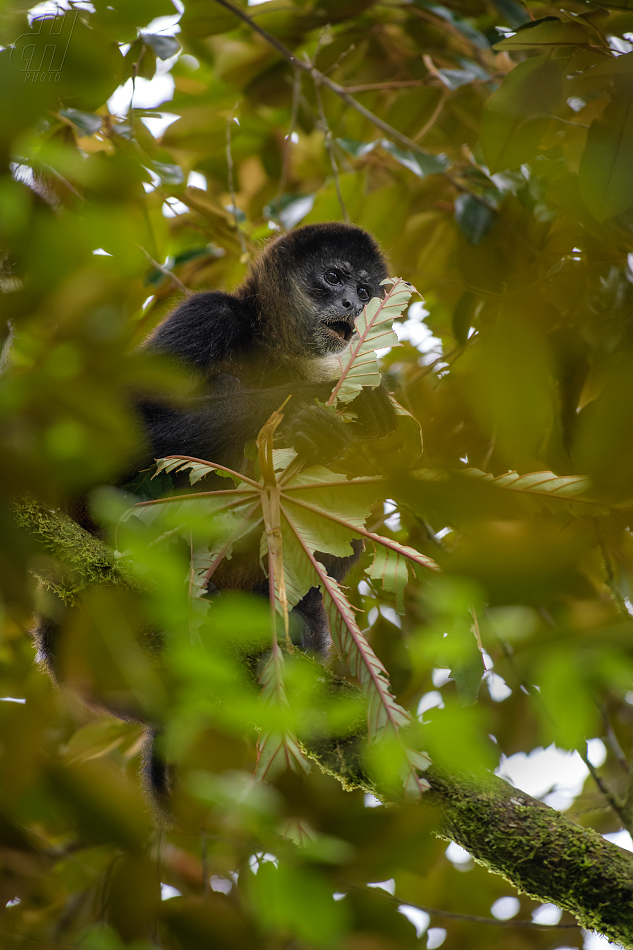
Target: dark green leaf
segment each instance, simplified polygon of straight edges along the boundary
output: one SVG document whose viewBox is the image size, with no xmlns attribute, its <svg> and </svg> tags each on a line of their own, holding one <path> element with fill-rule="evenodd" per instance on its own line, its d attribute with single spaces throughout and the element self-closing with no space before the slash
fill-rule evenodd
<svg viewBox="0 0 633 950">
<path fill-rule="evenodd" d="M 528 21 L 529 17 L 524 6 L 514 0 L 493 0 L 494 5 L 506 20 L 509 26 L 516 29 L 520 27 Z"/>
<path fill-rule="evenodd" d="M 184 182 L 184 172 L 180 166 L 173 164 L 154 162 L 152 164 L 153 168 L 159 176 L 163 184 L 179 185 Z"/>
<path fill-rule="evenodd" d="M 388 140 L 384 139 L 381 142 L 382 147 L 401 164 L 420 177 L 431 174 L 436 174 L 445 171 L 449 164 L 448 159 L 443 155 L 436 155 L 429 153 L 419 153 L 401 149 Z"/>
<path fill-rule="evenodd" d="M 466 194 L 460 194 L 455 201 L 455 217 L 460 229 L 471 245 L 478 245 L 489 231 L 495 221 L 495 213 L 489 207 L 472 195 Z"/>
<path fill-rule="evenodd" d="M 90 135 L 99 130 L 103 123 L 102 117 L 93 113 L 89 113 L 70 108 L 60 109 L 59 114 L 73 123 L 78 130 L 83 134 Z"/>
<path fill-rule="evenodd" d="M 579 186 L 583 200 L 597 221 L 603 221 L 628 209 L 633 203 L 633 93 L 628 89 L 615 97 L 599 118 L 594 121 L 589 129 L 586 146 L 582 156 L 579 172 Z"/>
<path fill-rule="evenodd" d="M 416 5 L 430 10 L 460 31 L 467 39 L 480 49 L 489 49 L 489 44 L 485 35 L 475 28 L 466 20 L 458 16 L 452 11 L 440 4 L 430 3 L 425 0 L 414 0 Z"/>
<path fill-rule="evenodd" d="M 477 297 L 471 291 L 465 291 L 459 299 L 454 310 L 452 320 L 452 332 L 457 342 L 461 345 L 465 344 L 468 337 L 468 332 L 471 326 L 471 322 L 477 305 Z"/>
<path fill-rule="evenodd" d="M 180 49 L 180 45 L 177 39 L 173 36 L 169 36 L 158 34 L 142 34 L 142 39 L 144 43 L 150 45 L 159 59 L 165 60 L 177 54 Z"/>
<path fill-rule="evenodd" d="M 180 22 L 183 33 L 196 37 L 202 37 L 226 32 L 234 29 L 241 23 L 237 16 L 216 4 L 210 3 L 206 0 L 188 0 L 186 7 Z"/>
<path fill-rule="evenodd" d="M 484 111 L 480 139 L 485 161 L 492 173 L 530 162 L 536 154 L 542 137 L 549 126 L 549 116 L 559 105 L 562 95 L 561 73 L 557 64 L 544 56 L 529 59 L 517 65 L 506 77 L 503 83 L 488 99 Z"/>
<path fill-rule="evenodd" d="M 343 149 L 356 158 L 362 157 L 372 151 L 378 143 L 378 140 L 367 142 L 358 141 L 347 138 L 339 138 L 335 140 Z"/>
<path fill-rule="evenodd" d="M 512 36 L 508 36 L 495 45 L 495 49 L 521 50 L 544 47 L 596 45 L 596 38 L 582 23 L 567 20 L 563 21 L 555 17 L 546 17 L 537 22 L 529 22 L 525 24 Z"/>
</svg>

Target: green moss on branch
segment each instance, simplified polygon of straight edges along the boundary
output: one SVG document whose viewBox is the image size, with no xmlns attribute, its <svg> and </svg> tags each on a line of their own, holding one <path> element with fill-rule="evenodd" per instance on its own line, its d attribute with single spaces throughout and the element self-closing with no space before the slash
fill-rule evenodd
<svg viewBox="0 0 633 950">
<path fill-rule="evenodd" d="M 491 775 L 485 783 L 465 775 L 447 775 L 431 768 L 424 774 L 431 786 L 430 795 L 439 808 L 442 818 L 441 834 L 466 848 L 475 860 L 506 879 L 520 891 L 540 901 L 550 901 L 573 914 L 582 926 L 595 930 L 626 948 L 633 950 L 633 855 L 606 841 L 593 830 L 583 828 L 556 811 Z M 45 585 L 66 603 L 72 603 L 83 589 L 98 582 L 141 589 L 130 567 L 115 558 L 113 552 L 59 511 L 52 511 L 28 498 L 17 505 L 17 522 L 50 557 L 66 566 L 64 571 L 35 570 Z M 337 778 L 346 789 L 359 788 L 375 791 L 362 768 L 362 737 L 358 735 L 315 744 L 307 752 L 320 768 Z M 321 668 L 333 691 L 354 688 Z"/>
<path fill-rule="evenodd" d="M 143 588 L 129 564 L 117 558 L 110 548 L 78 525 L 61 511 L 48 508 L 32 497 L 24 497 L 15 503 L 15 516 L 18 526 L 25 530 L 45 557 L 33 565 L 33 573 L 49 591 L 53 593 L 66 605 L 73 605 L 82 590 L 94 584 L 103 584 L 127 587 L 139 591 Z"/>
</svg>

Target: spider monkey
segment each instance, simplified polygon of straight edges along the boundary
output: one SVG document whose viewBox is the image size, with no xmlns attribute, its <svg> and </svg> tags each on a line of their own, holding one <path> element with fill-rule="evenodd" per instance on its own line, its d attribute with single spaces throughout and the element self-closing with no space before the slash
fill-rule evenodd
<svg viewBox="0 0 633 950">
<path fill-rule="evenodd" d="M 239 470 L 243 466 L 245 444 L 254 439 L 272 412 L 291 396 L 284 410 L 284 438 L 309 462 L 328 462 L 342 454 L 354 438 L 375 438 L 388 434 L 395 426 L 395 414 L 386 389 L 365 390 L 352 402 L 359 421 L 347 424 L 315 403 L 327 400 L 340 373 L 339 357 L 349 348 L 355 333 L 355 319 L 369 300 L 384 293 L 381 282 L 386 276 L 386 264 L 373 238 L 360 228 L 334 222 L 306 226 L 271 241 L 252 265 L 243 283 L 233 295 L 221 292 L 198 293 L 187 300 L 162 322 L 145 343 L 146 348 L 173 356 L 204 378 L 204 391 L 186 410 L 155 402 L 140 405 L 152 459 L 179 454 L 209 459 Z M 294 612 L 302 624 L 301 646 L 323 655 L 329 648 L 329 629 L 320 593 L 315 587 L 303 599 Z M 331 574 L 341 581 L 359 555 L 359 546 L 349 558 L 322 557 Z M 263 582 L 258 570 L 253 580 L 225 581 L 224 585 L 255 589 Z"/>
<path fill-rule="evenodd" d="M 395 426 L 395 412 L 385 387 L 362 391 L 351 404 L 358 420 L 346 424 L 315 402 L 326 401 L 340 372 L 339 357 L 348 350 L 355 334 L 355 319 L 369 300 L 384 293 L 381 282 L 387 275 L 385 261 L 373 237 L 359 228 L 332 222 L 305 226 L 271 241 L 251 266 L 243 282 L 233 294 L 215 291 L 191 295 L 156 328 L 142 346 L 177 359 L 203 386 L 184 408 L 155 399 L 137 404 L 147 438 L 145 463 L 170 455 L 196 456 L 239 470 L 244 468 L 246 444 L 254 439 L 271 414 L 289 397 L 280 434 L 309 463 L 329 463 L 344 453 L 354 439 L 372 439 L 387 435 Z M 312 587 L 292 612 L 301 647 L 324 656 L 331 646 L 329 626 L 320 590 Z M 267 585 L 255 556 L 246 571 L 235 557 L 223 574 L 221 568 L 213 580 L 219 590 L 230 588 L 267 593 Z M 151 741 L 146 748 L 144 774 L 155 800 L 165 802 L 168 796 L 168 769 Z M 41 654 L 54 676 L 58 630 L 53 622 L 41 617 L 35 635 Z M 360 555 L 362 544 L 354 541 L 348 558 L 318 555 L 330 575 L 341 581 Z"/>
<path fill-rule="evenodd" d="M 153 459 L 177 453 L 208 459 L 236 468 L 243 463 L 244 445 L 255 437 L 272 412 L 291 396 L 284 410 L 285 438 L 309 462 L 329 462 L 343 453 L 353 438 L 375 438 L 388 434 L 395 426 L 395 414 L 386 389 L 364 390 L 352 403 L 359 421 L 348 425 L 315 404 L 316 398 L 326 401 L 340 372 L 338 359 L 349 347 L 355 331 L 354 321 L 371 297 L 384 295 L 381 282 L 386 276 L 385 262 L 374 239 L 360 228 L 336 223 L 308 225 L 271 241 L 252 265 L 244 281 L 234 294 L 212 292 L 193 295 L 162 322 L 145 343 L 146 348 L 172 355 L 205 379 L 205 391 L 185 411 L 154 402 L 140 405 Z"/>
</svg>

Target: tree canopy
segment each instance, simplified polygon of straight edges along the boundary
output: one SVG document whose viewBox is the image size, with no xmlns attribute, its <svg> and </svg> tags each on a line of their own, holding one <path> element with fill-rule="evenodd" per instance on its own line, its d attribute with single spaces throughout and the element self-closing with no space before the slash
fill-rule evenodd
<svg viewBox="0 0 633 950">
<path fill-rule="evenodd" d="M 592 946 L 591 930 L 633 948 L 633 855 L 604 836 L 633 830 L 633 174 L 633 7 L 628 1 L 402 0 L 96 0 L 37 6 L 0 3 L 0 283 L 5 340 L 0 383 L 0 944 L 48 948 L 405 950 L 415 946 L 532 950 Z M 264 240 L 300 224 L 345 220 L 371 231 L 389 258 L 394 304 L 384 314 L 375 300 L 362 318 L 362 359 L 374 349 L 401 407 L 397 436 L 328 468 L 305 468 L 273 439 L 278 416 L 261 433 L 250 480 L 226 472 L 225 502 L 204 487 L 214 460 L 169 459 L 135 485 L 138 506 L 118 490 L 142 433 L 131 409 L 132 393 L 186 399 L 192 383 L 178 368 L 136 347 L 171 308 L 192 291 L 235 288 Z M 137 777 L 145 727 L 88 709 L 77 697 L 86 693 L 138 706 L 147 721 L 164 723 L 164 751 L 178 775 L 169 818 L 154 815 Z M 260 533 L 274 606 L 248 595 L 204 596 L 205 583 L 248 528 Z M 286 610 L 314 583 L 324 590 L 338 656 L 327 668 L 285 645 Z M 36 663 L 29 631 L 37 611 L 54 617 L 64 631 L 59 689 Z M 579 779 L 566 798 L 537 780 L 536 750 L 556 745 Z M 366 555 L 341 588 L 321 570 L 313 552 L 348 553 L 350 537 L 364 539 Z M 345 416 L 360 385 L 374 383 L 357 364 L 346 366 L 330 402 Z M 189 473 L 195 497 L 162 503 L 175 469 Z M 100 535 L 90 536 L 72 520 L 78 504 L 89 508 Z M 493 774 L 514 778 L 521 756 L 530 773 L 517 789 Z"/>
</svg>

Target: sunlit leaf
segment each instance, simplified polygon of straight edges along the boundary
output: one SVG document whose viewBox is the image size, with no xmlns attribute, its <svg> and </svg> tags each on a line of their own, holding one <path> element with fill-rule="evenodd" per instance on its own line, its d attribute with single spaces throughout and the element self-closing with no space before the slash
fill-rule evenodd
<svg viewBox="0 0 633 950">
<path fill-rule="evenodd" d="M 336 401 L 346 403 L 354 399 L 364 386 L 375 388 L 380 385 L 381 377 L 375 353 L 376 348 L 399 346 L 398 338 L 392 328 L 393 321 L 402 311 L 407 304 L 414 290 L 412 286 L 398 277 L 384 282 L 393 284 L 383 298 L 372 298 L 355 321 L 358 337 L 357 342 L 353 339 L 349 347 L 349 353 L 339 358 L 341 375 L 332 392 L 327 404 L 332 405 Z"/>
</svg>

